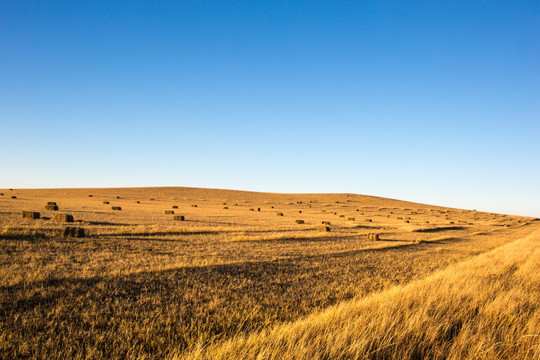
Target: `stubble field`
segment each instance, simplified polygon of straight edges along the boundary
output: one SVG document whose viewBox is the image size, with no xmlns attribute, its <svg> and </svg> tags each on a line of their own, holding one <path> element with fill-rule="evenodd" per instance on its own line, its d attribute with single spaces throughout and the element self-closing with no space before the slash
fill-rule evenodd
<svg viewBox="0 0 540 360">
<path fill-rule="evenodd" d="M 129 188 L 113 189 L 0 190 L 0 322 L 0 358 L 82 359 L 133 358 L 229 359 L 438 358 L 540 358 L 540 294 L 540 223 L 536 219 L 447 208 L 352 194 L 276 194 L 190 188 Z M 63 237 L 67 226 L 84 228 L 85 237 Z M 72 214 L 74 223 L 53 221 L 57 214 Z M 22 211 L 40 212 L 40 219 L 21 218 Z M 59 210 L 44 210 L 47 202 L 55 202 Z M 378 241 L 369 239 L 367 234 L 378 234 Z"/>
</svg>

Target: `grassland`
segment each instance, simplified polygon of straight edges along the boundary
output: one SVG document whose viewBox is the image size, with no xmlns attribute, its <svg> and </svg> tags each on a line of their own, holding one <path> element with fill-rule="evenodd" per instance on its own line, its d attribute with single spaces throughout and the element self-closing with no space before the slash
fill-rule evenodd
<svg viewBox="0 0 540 360">
<path fill-rule="evenodd" d="M 229 359 L 234 358 L 273 359 L 390 358 L 539 358 L 539 260 L 540 223 L 530 218 L 447 208 L 352 194 L 274 194 L 188 188 L 133 188 L 123 189 L 0 190 L 0 208 L 0 358 L 72 358 L 76 359 L 133 358 Z M 65 226 L 84 227 L 85 238 L 63 238 Z M 75 224 L 56 223 L 50 220 L 57 212 L 74 215 Z M 21 211 L 40 211 L 42 219 L 22 219 Z M 316 230 L 323 221 L 330 222 L 330 233 Z M 49 201 L 57 202 L 59 211 L 43 210 Z M 379 233 L 381 241 L 367 240 L 367 233 Z M 185 215 L 185 221 L 174 221 L 174 215 Z"/>
</svg>

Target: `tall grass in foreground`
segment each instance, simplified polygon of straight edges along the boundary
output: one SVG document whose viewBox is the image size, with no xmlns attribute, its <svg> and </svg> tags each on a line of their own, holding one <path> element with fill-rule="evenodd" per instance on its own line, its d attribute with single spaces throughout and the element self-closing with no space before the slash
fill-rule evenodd
<svg viewBox="0 0 540 360">
<path fill-rule="evenodd" d="M 177 359 L 430 359 L 540 359 L 540 231 L 465 262 L 454 265 L 427 278 L 362 298 L 342 303 L 305 319 L 282 325 L 247 336 L 240 336 L 226 342 L 205 347 L 201 346 L 191 353 L 177 355 Z"/>
</svg>

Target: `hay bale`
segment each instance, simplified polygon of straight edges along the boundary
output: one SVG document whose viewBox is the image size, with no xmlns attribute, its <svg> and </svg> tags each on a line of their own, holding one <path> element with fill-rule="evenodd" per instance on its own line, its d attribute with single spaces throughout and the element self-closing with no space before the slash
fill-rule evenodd
<svg viewBox="0 0 540 360">
<path fill-rule="evenodd" d="M 380 240 L 379 235 L 380 234 L 373 233 L 368 233 L 367 238 L 367 239 L 372 241 L 376 241 Z"/>
<path fill-rule="evenodd" d="M 110 202 L 108 201 L 103 201 L 103 204 L 110 204 Z"/>
<path fill-rule="evenodd" d="M 296 220 L 295 222 L 298 224 L 304 224 L 305 223 L 304 220 Z"/>
<path fill-rule="evenodd" d="M 155 199 L 153 198 L 151 198 L 150 201 L 155 201 Z"/>
<path fill-rule="evenodd" d="M 326 225 L 330 225 L 332 224 L 328 221 L 322 221 L 321 224 Z"/>
<path fill-rule="evenodd" d="M 119 211 L 121 211 L 122 210 L 120 206 L 112 206 L 112 210 Z"/>
<path fill-rule="evenodd" d="M 116 196 L 116 199 L 120 199 L 120 196 Z"/>
<path fill-rule="evenodd" d="M 350 217 L 349 216 L 348 221 L 355 221 L 355 218 L 354 217 Z"/>
<path fill-rule="evenodd" d="M 316 229 L 320 232 L 330 232 L 330 227 L 328 226 L 320 226 Z"/>
<path fill-rule="evenodd" d="M 300 211 L 299 209 L 299 213 L 302 213 L 301 209 Z"/>
<path fill-rule="evenodd" d="M 284 216 L 284 214 L 280 212 L 275 215 L 279 216 Z"/>
<path fill-rule="evenodd" d="M 47 204 L 45 207 L 46 210 L 57 211 L 59 209 L 57 205 L 55 204 L 57 203 L 52 203 L 54 204 Z"/>
<path fill-rule="evenodd" d="M 249 211 L 254 211 L 254 208 L 250 208 Z"/>
<path fill-rule="evenodd" d="M 174 209 L 178 209 L 178 206 L 177 205 L 173 205 L 172 208 Z"/>
<path fill-rule="evenodd" d="M 257 208 L 257 211 L 260 212 L 261 210 L 261 208 Z"/>
<path fill-rule="evenodd" d="M 185 221 L 185 217 L 181 215 L 176 215 L 175 217 L 174 215 L 174 220 L 177 221 Z"/>
<path fill-rule="evenodd" d="M 196 204 L 192 204 L 191 207 L 197 208 L 198 206 Z"/>
<path fill-rule="evenodd" d="M 4 196 L 4 193 L 0 193 L 0 196 Z"/>
<path fill-rule="evenodd" d="M 140 201 L 135 201 L 135 203 L 140 204 Z"/>
<path fill-rule="evenodd" d="M 344 218 L 346 216 L 344 215 L 339 215 L 339 217 Z"/>
<path fill-rule="evenodd" d="M 223 209 L 226 210 L 229 208 L 226 206 L 224 206 Z"/>
<path fill-rule="evenodd" d="M 321 213 L 326 213 L 326 210 L 321 210 Z"/>
<path fill-rule="evenodd" d="M 47 202 L 47 205 L 57 205 L 57 203 L 55 202 Z"/>
<path fill-rule="evenodd" d="M 365 219 L 365 222 L 372 222 L 372 219 Z"/>
<path fill-rule="evenodd" d="M 12 199 L 16 199 L 18 197 L 15 196 L 11 196 Z"/>
<path fill-rule="evenodd" d="M 22 211 L 22 218 L 37 219 L 41 218 L 40 217 L 40 213 L 39 212 L 27 211 Z"/>
<path fill-rule="evenodd" d="M 168 214 L 174 214 L 174 211 L 172 210 L 165 210 L 165 212 L 163 213 Z"/>
<path fill-rule="evenodd" d="M 58 222 L 74 222 L 74 219 L 72 215 L 66 214 L 56 214 L 54 218 L 53 217 L 53 221 Z"/>
<path fill-rule="evenodd" d="M 224 201 L 223 205 L 227 205 L 226 201 L 225 203 Z"/>
<path fill-rule="evenodd" d="M 84 238 L 85 236 L 85 232 L 84 228 L 74 227 L 67 227 L 64 229 L 63 236 L 65 238 L 71 237 L 78 238 Z"/>
<path fill-rule="evenodd" d="M 93 197 L 93 195 L 91 194 L 89 194 L 88 197 Z"/>
<path fill-rule="evenodd" d="M 276 207 L 272 206 L 270 207 L 273 209 Z"/>
</svg>

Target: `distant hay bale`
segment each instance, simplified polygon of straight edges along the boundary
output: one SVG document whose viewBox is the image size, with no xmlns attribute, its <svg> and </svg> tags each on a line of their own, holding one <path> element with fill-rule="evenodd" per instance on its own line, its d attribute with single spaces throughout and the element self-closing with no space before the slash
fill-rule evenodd
<svg viewBox="0 0 540 360">
<path fill-rule="evenodd" d="M 175 217 L 174 215 L 174 220 L 177 221 L 185 221 L 185 217 L 182 215 L 176 215 Z"/>
<path fill-rule="evenodd" d="M 405 220 L 405 223 L 410 223 L 410 220 Z"/>
<path fill-rule="evenodd" d="M 141 202 L 139 201 L 135 201 L 135 203 L 139 204 Z"/>
<path fill-rule="evenodd" d="M 302 201 L 297 201 L 297 204 L 302 204 Z"/>
<path fill-rule="evenodd" d="M 274 209 L 274 206 L 271 206 L 272 209 Z"/>
<path fill-rule="evenodd" d="M 25 218 L 34 219 L 38 219 L 40 218 L 40 214 L 39 212 L 27 211 L 22 211 L 22 217 Z"/>
<path fill-rule="evenodd" d="M 261 210 L 261 208 L 257 208 L 257 211 L 260 212 Z"/>
<path fill-rule="evenodd" d="M 151 198 L 150 201 L 155 201 L 155 199 L 153 198 Z"/>
<path fill-rule="evenodd" d="M 321 224 L 326 225 L 330 225 L 332 224 L 328 221 L 322 221 Z"/>
<path fill-rule="evenodd" d="M 226 210 L 229 208 L 226 206 L 224 206 L 223 209 Z"/>
<path fill-rule="evenodd" d="M 89 194 L 88 197 L 93 197 L 93 195 L 91 194 Z"/>
<path fill-rule="evenodd" d="M 4 193 L 0 193 L 0 196 L 4 196 Z"/>
<path fill-rule="evenodd" d="M 224 201 L 223 205 L 227 205 L 226 201 L 225 203 Z"/>
<path fill-rule="evenodd" d="M 367 235 L 367 239 L 369 240 L 376 241 L 380 240 L 379 234 L 373 233 L 368 233 Z"/>
<path fill-rule="evenodd" d="M 365 219 L 365 222 L 372 222 L 372 219 Z"/>
<path fill-rule="evenodd" d="M 330 232 L 330 227 L 328 226 L 320 226 L 316 229 L 320 232 Z"/>
<path fill-rule="evenodd" d="M 344 218 L 346 216 L 344 215 L 339 215 L 339 217 Z"/>
<path fill-rule="evenodd" d="M 84 228 L 74 227 L 66 227 L 65 229 L 64 227 L 63 237 L 66 238 L 70 237 L 77 238 L 84 238 L 85 236 L 85 232 Z"/>
<path fill-rule="evenodd" d="M 398 220 L 402 220 L 404 218 L 401 217 L 397 217 Z"/>
<path fill-rule="evenodd" d="M 304 224 L 305 223 L 304 220 L 296 220 L 295 222 L 298 224 Z"/>
<path fill-rule="evenodd" d="M 275 215 L 279 216 L 284 216 L 284 214 L 280 212 Z"/>
<path fill-rule="evenodd" d="M 178 209 L 178 206 L 177 205 L 173 205 L 172 208 L 174 209 Z"/>
<path fill-rule="evenodd" d="M 356 209 L 356 212 L 359 212 L 359 209 Z"/>
<path fill-rule="evenodd" d="M 120 196 L 116 196 L 116 199 L 120 199 Z"/>
<path fill-rule="evenodd" d="M 326 213 L 326 210 L 321 210 L 321 213 Z"/>
<path fill-rule="evenodd" d="M 355 218 L 354 217 L 350 217 L 349 216 L 348 221 L 355 221 Z"/>
<path fill-rule="evenodd" d="M 429 224 L 431 222 L 429 221 L 425 221 L 426 224 Z"/>
<path fill-rule="evenodd" d="M 57 205 L 55 204 L 57 203 L 48 203 L 45 207 L 46 210 L 57 211 L 59 209 Z"/>
<path fill-rule="evenodd" d="M 112 206 L 112 210 L 119 211 L 120 211 L 123 209 L 119 206 Z"/>
<path fill-rule="evenodd" d="M 108 201 L 103 201 L 103 204 L 110 204 L 110 202 Z"/>
<path fill-rule="evenodd" d="M 18 197 L 15 196 L 11 196 L 12 199 L 16 199 Z"/>
<path fill-rule="evenodd" d="M 74 222 L 74 219 L 72 215 L 66 214 L 56 214 L 54 218 L 53 217 L 53 221 L 58 222 Z"/>
<path fill-rule="evenodd" d="M 191 207 L 197 208 L 198 206 L 199 205 L 193 204 L 192 203 Z"/>
<path fill-rule="evenodd" d="M 300 211 L 299 209 L 299 213 L 302 213 L 301 209 Z"/>
<path fill-rule="evenodd" d="M 249 211 L 255 211 L 255 209 L 254 208 L 250 208 Z"/>
<path fill-rule="evenodd" d="M 57 205 L 57 203 L 55 202 L 47 202 L 47 205 Z"/>
<path fill-rule="evenodd" d="M 172 210 L 165 210 L 165 212 L 163 213 L 168 214 L 174 214 L 174 211 Z"/>
</svg>

